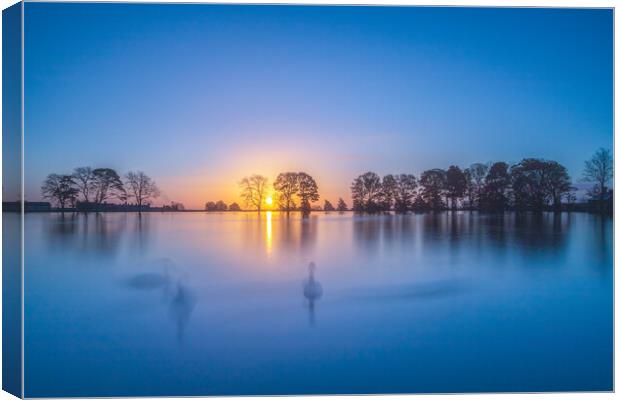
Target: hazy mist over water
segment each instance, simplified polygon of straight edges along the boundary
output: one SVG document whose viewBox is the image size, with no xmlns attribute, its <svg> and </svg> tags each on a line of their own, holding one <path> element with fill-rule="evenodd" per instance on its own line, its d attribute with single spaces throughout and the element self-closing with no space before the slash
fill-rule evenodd
<svg viewBox="0 0 620 400">
<path fill-rule="evenodd" d="M 392 215 L 358 216 L 351 213 L 313 213 L 305 220 L 299 214 L 265 213 L 178 213 L 26 214 L 25 219 L 25 396 L 97 396 L 271 394 L 611 390 L 613 350 L 613 273 L 612 220 L 584 213 L 483 215 L 466 212 L 398 216 Z"/>
</svg>

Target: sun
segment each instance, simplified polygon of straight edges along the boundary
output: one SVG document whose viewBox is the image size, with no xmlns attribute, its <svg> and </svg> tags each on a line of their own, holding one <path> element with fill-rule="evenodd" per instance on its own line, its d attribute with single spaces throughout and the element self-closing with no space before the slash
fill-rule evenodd
<svg viewBox="0 0 620 400">
<path fill-rule="evenodd" d="M 271 205 L 273 204 L 273 200 L 271 196 L 267 197 L 266 196 L 265 202 L 267 205 Z"/>
</svg>

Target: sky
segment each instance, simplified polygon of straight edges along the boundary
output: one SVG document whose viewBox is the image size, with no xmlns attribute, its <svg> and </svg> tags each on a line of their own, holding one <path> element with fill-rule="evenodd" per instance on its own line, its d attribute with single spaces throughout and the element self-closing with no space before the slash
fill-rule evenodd
<svg viewBox="0 0 620 400">
<path fill-rule="evenodd" d="M 21 197 L 21 73 L 22 69 L 21 56 L 21 5 L 17 4 L 3 10 L 2 16 L 2 82 L 2 153 L 2 187 L 3 199 L 14 201 Z"/>
<path fill-rule="evenodd" d="M 155 179 L 163 193 L 155 204 L 179 201 L 189 208 L 203 208 L 206 200 L 240 201 L 237 183 L 242 177 L 256 173 L 266 175 L 272 183 L 279 171 L 305 171 L 316 178 L 322 200 L 350 200 L 349 185 L 356 176 L 369 170 L 379 173 L 420 173 L 426 169 L 493 161 L 515 163 L 525 157 L 551 158 L 566 166 L 575 182 L 581 177 L 584 162 L 600 147 L 613 148 L 613 15 L 610 9 L 548 9 L 320 6 L 38 3 L 25 3 L 25 200 L 40 200 L 40 185 L 48 173 L 69 173 L 78 166 L 111 167 L 122 173 L 140 169 Z"/>
</svg>

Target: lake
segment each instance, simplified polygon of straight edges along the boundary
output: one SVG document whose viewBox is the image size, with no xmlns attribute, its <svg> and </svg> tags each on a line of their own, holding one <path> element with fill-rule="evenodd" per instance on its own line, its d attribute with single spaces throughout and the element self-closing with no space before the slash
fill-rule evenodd
<svg viewBox="0 0 620 400">
<path fill-rule="evenodd" d="M 278 213 L 120 213 L 86 214 L 33 213 L 25 215 L 25 393 L 26 397 L 389 393 L 543 391 L 612 391 L 613 331 L 613 220 L 583 213 L 482 215 L 466 212 L 397 216 L 393 215 L 357 216 L 350 213 L 314 213 L 308 218 Z M 317 264 L 310 279 L 309 262 Z"/>
</svg>

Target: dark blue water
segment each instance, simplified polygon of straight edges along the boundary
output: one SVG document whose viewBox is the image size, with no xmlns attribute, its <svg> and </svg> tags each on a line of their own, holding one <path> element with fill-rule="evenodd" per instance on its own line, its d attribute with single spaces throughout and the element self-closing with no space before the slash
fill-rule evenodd
<svg viewBox="0 0 620 400">
<path fill-rule="evenodd" d="M 27 214 L 25 220 L 25 394 L 29 397 L 172 395 L 191 395 L 527 391 L 612 391 L 613 328 L 612 324 L 613 274 L 612 220 L 586 214 L 488 216 L 461 212 L 435 215 L 361 216 L 316 213 L 304 221 L 296 215 L 237 213 L 102 214 L 98 215 Z M 308 262 L 316 262 L 313 278 L 309 278 Z"/>
</svg>

